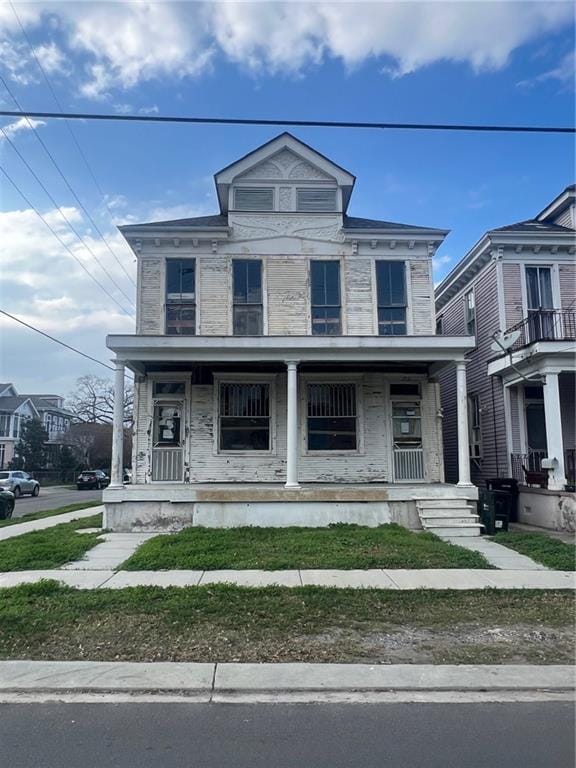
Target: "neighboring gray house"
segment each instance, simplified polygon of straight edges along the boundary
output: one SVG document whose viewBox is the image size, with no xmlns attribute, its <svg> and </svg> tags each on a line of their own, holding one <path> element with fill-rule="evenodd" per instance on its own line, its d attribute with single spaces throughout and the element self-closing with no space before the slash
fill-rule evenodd
<svg viewBox="0 0 576 768">
<path fill-rule="evenodd" d="M 72 415 L 63 408 L 64 398 L 58 395 L 40 394 L 18 394 L 13 384 L 9 383 L 0 384 L 0 469 L 6 468 L 14 457 L 15 447 L 20 439 L 21 427 L 25 420 L 35 418 L 41 421 L 48 434 L 48 463 L 54 463 L 57 457 L 57 453 L 64 442 L 64 436 L 71 424 Z"/>
<path fill-rule="evenodd" d="M 137 334 L 108 336 L 107 343 L 117 362 L 112 481 L 104 496 L 108 529 L 176 528 L 185 525 L 325 525 L 339 520 L 373 525 L 392 520 L 477 535 L 479 527 L 471 505 L 478 493 L 469 481 L 464 356 L 473 346 L 473 338 L 435 336 L 431 258 L 447 231 L 349 216 L 347 211 L 355 176 L 286 132 L 215 174 L 220 213 L 212 216 L 125 226 L 120 229 L 138 258 Z M 457 367 L 460 379 L 461 467 L 458 485 L 444 484 L 438 372 L 445 366 Z M 133 483 L 122 487 L 122 395 L 125 367 L 135 374 Z"/>
<path fill-rule="evenodd" d="M 561 525 L 557 493 L 574 484 L 575 428 L 575 345 L 576 335 L 575 186 L 571 185 L 532 219 L 488 231 L 436 288 L 437 331 L 444 334 L 475 333 L 477 347 L 467 354 L 469 421 L 469 446 L 472 480 L 479 485 L 498 477 L 515 477 L 522 485 L 545 486 L 522 493 L 520 508 L 524 519 Z M 447 481 L 453 479 L 456 454 L 455 376 L 445 371 L 441 376 L 444 423 L 444 448 Z"/>
</svg>

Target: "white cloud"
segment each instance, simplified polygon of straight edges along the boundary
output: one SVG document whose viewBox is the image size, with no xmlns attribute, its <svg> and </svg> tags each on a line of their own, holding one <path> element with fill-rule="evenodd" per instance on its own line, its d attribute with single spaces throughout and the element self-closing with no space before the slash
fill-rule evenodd
<svg viewBox="0 0 576 768">
<path fill-rule="evenodd" d="M 7 136 L 11 138 L 17 133 L 32 130 L 35 128 L 47 125 L 44 121 L 35 120 L 30 118 L 20 118 L 6 125 L 2 126 L 2 130 Z M 4 140 L 4 136 L 0 133 L 0 141 Z"/>
<path fill-rule="evenodd" d="M 452 256 L 446 254 L 441 255 L 435 255 L 432 260 L 433 270 L 435 273 L 440 270 L 445 266 L 453 261 Z"/>
<path fill-rule="evenodd" d="M 35 53 L 43 69 L 49 74 L 59 72 L 64 72 L 68 70 L 66 54 L 52 41 L 48 44 L 41 45 L 35 48 Z"/>
<path fill-rule="evenodd" d="M 37 27 L 48 19 L 57 27 L 69 50 L 83 58 L 77 62 L 77 84 L 83 96 L 96 99 L 107 97 L 112 91 L 132 89 L 142 82 L 165 77 L 175 79 L 204 73 L 218 54 L 249 70 L 263 74 L 284 72 L 302 76 L 308 68 L 330 58 L 339 60 L 350 69 L 370 59 L 381 60 L 383 72 L 398 77 L 442 60 L 469 64 L 475 71 L 494 71 L 505 66 L 515 48 L 572 23 L 573 11 L 570 2 L 480 2 L 424 0 L 420 2 L 253 2 L 197 3 L 143 2 L 35 4 L 20 13 L 24 25 Z M 0 39 L 0 59 L 13 79 L 35 78 L 28 56 L 17 35 L 10 9 L 0 7 L 0 29 L 4 30 L 5 39 Z M 62 69 L 66 64 L 64 51 L 51 40 L 39 47 L 47 68 Z M 544 77 L 564 77 L 569 61 L 557 72 L 545 73 Z"/>
<path fill-rule="evenodd" d="M 533 87 L 539 84 L 551 81 L 556 81 L 562 86 L 574 90 L 576 79 L 576 54 L 573 50 L 563 56 L 558 65 L 550 70 L 546 71 L 531 79 L 521 81 L 517 84 L 522 87 Z"/>
</svg>

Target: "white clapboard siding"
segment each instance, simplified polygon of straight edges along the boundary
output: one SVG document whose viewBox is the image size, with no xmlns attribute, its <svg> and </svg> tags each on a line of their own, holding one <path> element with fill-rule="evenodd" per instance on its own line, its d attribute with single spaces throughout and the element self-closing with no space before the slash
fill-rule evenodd
<svg viewBox="0 0 576 768">
<path fill-rule="evenodd" d="M 508 447 L 509 449 L 509 453 L 522 453 L 519 406 L 518 387 L 514 386 L 510 388 L 510 411 L 511 431 L 512 445 Z"/>
<path fill-rule="evenodd" d="M 221 255 L 210 256 L 205 255 L 197 260 L 197 269 L 199 274 L 197 280 L 199 295 L 199 335 L 226 335 L 230 333 L 230 315 L 231 311 L 230 290 L 230 267 L 229 260 Z"/>
<path fill-rule="evenodd" d="M 215 449 L 214 434 L 214 391 L 212 385 L 193 385 L 190 433 L 190 481 L 199 483 L 208 482 L 284 482 L 286 467 L 286 376 L 279 376 L 276 383 L 276 402 L 274 422 L 274 450 L 272 454 L 218 454 Z M 363 447 L 363 454 L 304 455 L 305 443 L 301 434 L 301 454 L 299 458 L 299 477 L 302 482 L 343 482 L 392 481 L 391 437 L 385 383 L 381 374 L 366 374 L 362 388 L 363 409 L 360 413 Z M 424 433 L 425 479 L 430 482 L 441 482 L 441 437 L 437 430 L 438 426 L 436 384 L 423 386 L 422 410 Z M 304 430 L 305 419 L 301 423 Z"/>
<path fill-rule="evenodd" d="M 163 260 L 159 258 L 143 258 L 140 262 L 140 281 L 139 292 L 138 325 L 137 333 L 145 335 L 157 335 L 164 333 L 163 310 L 163 298 L 161 293 Z"/>
<path fill-rule="evenodd" d="M 561 297 L 561 309 L 570 310 L 576 313 L 576 264 L 570 263 L 568 264 L 561 264 L 559 268 L 560 293 Z"/>
<path fill-rule="evenodd" d="M 149 482 L 150 461 L 152 442 L 151 430 L 152 424 L 152 415 L 149 408 L 151 382 L 148 378 L 135 381 L 135 404 L 134 421 L 133 464 L 136 483 Z"/>
<path fill-rule="evenodd" d="M 345 260 L 344 267 L 344 274 L 346 290 L 346 329 L 348 335 L 373 335 L 375 331 L 374 302 L 372 272 L 372 262 L 368 259 Z"/>
<path fill-rule="evenodd" d="M 436 382 L 427 382 L 422 384 L 421 416 L 422 422 L 422 431 L 424 466 L 424 479 L 429 482 L 436 482 L 443 481 L 444 470 L 443 465 L 443 453 L 442 424 L 439 416 L 441 404 L 440 395 L 440 385 Z"/>
<path fill-rule="evenodd" d="M 308 268 L 307 260 L 302 258 L 268 259 L 266 264 L 268 293 L 268 335 L 305 335 L 309 333 L 308 320 L 310 299 L 309 295 Z"/>
<path fill-rule="evenodd" d="M 571 228 L 574 228 L 575 224 L 574 217 L 574 206 L 571 206 L 561 213 L 554 221 L 555 224 Z"/>
<path fill-rule="evenodd" d="M 430 261 L 413 260 L 409 262 L 410 266 L 410 279 L 413 335 L 425 335 L 433 333 L 434 325 L 434 291 L 430 273 Z"/>
</svg>

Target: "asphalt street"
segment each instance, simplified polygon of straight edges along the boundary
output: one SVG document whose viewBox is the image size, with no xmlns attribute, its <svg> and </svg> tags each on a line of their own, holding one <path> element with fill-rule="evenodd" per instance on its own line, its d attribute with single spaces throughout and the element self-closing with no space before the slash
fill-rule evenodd
<svg viewBox="0 0 576 768">
<path fill-rule="evenodd" d="M 79 704 L 45 703 L 0 705 L 0 768 L 231 768 L 382 768 L 386 766 L 404 768 L 573 768 L 575 763 L 572 703 L 533 702 L 529 703 L 435 704 L 265 704 L 113 703 Z"/>
<path fill-rule="evenodd" d="M 16 500 L 15 508 L 13 514 L 13 518 L 19 518 L 32 513 L 57 508 L 68 505 L 81 503 L 87 501 L 101 500 L 102 496 L 102 491 L 92 490 L 86 490 L 78 491 L 75 487 L 74 489 L 61 486 L 55 487 L 41 487 L 39 496 L 34 498 L 28 495 L 23 496 Z"/>
</svg>

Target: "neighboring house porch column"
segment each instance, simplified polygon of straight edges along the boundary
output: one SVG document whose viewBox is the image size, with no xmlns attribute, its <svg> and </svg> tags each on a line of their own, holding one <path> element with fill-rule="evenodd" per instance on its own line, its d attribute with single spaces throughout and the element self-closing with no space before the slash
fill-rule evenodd
<svg viewBox="0 0 576 768">
<path fill-rule="evenodd" d="M 286 479 L 285 488 L 299 488 L 298 477 L 298 410 L 297 361 L 286 361 L 287 369 L 287 452 Z"/>
<path fill-rule="evenodd" d="M 470 471 L 469 444 L 468 411 L 468 406 L 466 376 L 466 362 L 460 361 L 456 363 L 456 381 L 457 415 L 458 453 L 458 486 L 471 486 Z"/>
<path fill-rule="evenodd" d="M 558 372 L 545 373 L 545 383 L 543 388 L 546 434 L 547 456 L 548 460 L 555 460 L 553 467 L 549 472 L 548 488 L 552 490 L 563 490 L 567 482 L 565 471 L 564 452 L 558 378 Z"/>
<path fill-rule="evenodd" d="M 112 447 L 111 478 L 110 487 L 122 487 L 123 483 L 123 433 L 124 411 L 124 384 L 125 368 L 124 363 L 117 360 L 114 361 L 115 369 L 114 398 L 113 424 Z"/>
</svg>

